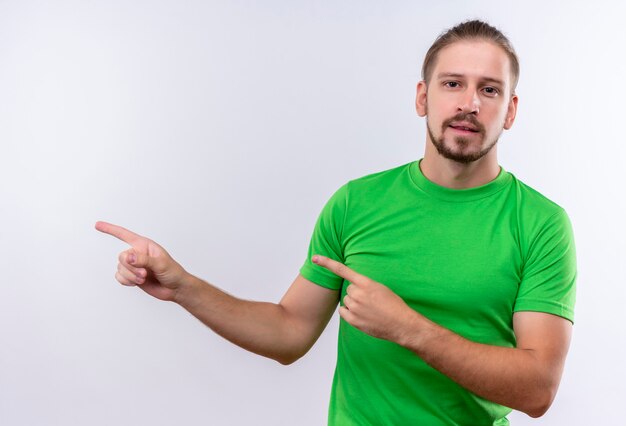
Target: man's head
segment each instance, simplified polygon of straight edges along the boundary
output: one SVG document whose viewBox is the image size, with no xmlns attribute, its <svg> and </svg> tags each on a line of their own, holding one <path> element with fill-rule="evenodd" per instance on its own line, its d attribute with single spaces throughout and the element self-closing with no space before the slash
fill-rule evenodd
<svg viewBox="0 0 626 426">
<path fill-rule="evenodd" d="M 470 163 L 487 155 L 496 144 L 502 131 L 511 127 L 514 121 L 517 105 L 515 90 L 519 74 L 519 65 L 516 54 L 507 38 L 497 29 L 481 21 L 469 21 L 458 25 L 439 36 L 426 55 L 423 66 L 423 80 L 418 84 L 416 107 L 419 116 L 427 116 L 428 137 L 441 156 L 460 163 Z"/>
<path fill-rule="evenodd" d="M 510 68 L 512 80 L 511 93 L 514 93 L 518 82 L 520 69 L 517 55 L 512 45 L 506 36 L 496 28 L 482 21 L 476 20 L 472 20 L 461 23 L 439 35 L 427 52 L 422 67 L 422 79 L 429 83 L 440 51 L 446 47 L 456 42 L 465 41 L 488 41 L 500 47 L 508 55 L 510 62 Z"/>
</svg>

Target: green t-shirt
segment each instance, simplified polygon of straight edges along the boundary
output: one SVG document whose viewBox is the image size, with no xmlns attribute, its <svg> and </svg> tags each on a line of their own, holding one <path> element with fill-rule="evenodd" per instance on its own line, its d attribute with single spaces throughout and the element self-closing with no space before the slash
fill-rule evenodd
<svg viewBox="0 0 626 426">
<path fill-rule="evenodd" d="M 312 254 L 321 254 L 339 261 L 356 271 L 389 287 L 411 307 L 431 320 L 472 341 L 507 347 L 516 346 L 511 317 L 517 311 L 547 312 L 573 321 L 576 271 L 575 250 L 570 222 L 563 209 L 503 170 L 496 179 L 480 187 L 458 190 L 442 187 L 425 178 L 416 162 L 351 181 L 337 191 L 323 209 L 313 232 L 307 259 L 300 271 L 303 277 L 323 287 L 340 290 L 342 301 L 347 285 L 343 279 L 310 261 Z M 507 425 L 510 409 L 474 395 L 428 365 L 414 353 L 394 343 L 369 336 L 341 320 L 338 341 L 338 355 L 329 408 L 329 425 Z"/>
</svg>

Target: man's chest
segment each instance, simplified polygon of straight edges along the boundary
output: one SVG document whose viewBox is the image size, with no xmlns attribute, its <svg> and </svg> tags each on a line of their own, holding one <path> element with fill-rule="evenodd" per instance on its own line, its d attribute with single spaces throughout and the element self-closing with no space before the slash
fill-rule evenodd
<svg viewBox="0 0 626 426">
<path fill-rule="evenodd" d="M 421 209 L 404 208 L 382 215 L 356 215 L 344 234 L 344 257 L 346 265 L 360 273 L 386 285 L 405 300 L 408 305 L 436 322 L 453 329 L 493 327 L 492 321 L 502 322 L 500 332 L 510 327 L 510 320 L 521 277 L 522 261 L 515 216 L 498 207 L 465 209 L 453 208 L 429 208 L 423 205 Z M 478 335 L 484 335 L 484 331 L 477 330 Z"/>
</svg>

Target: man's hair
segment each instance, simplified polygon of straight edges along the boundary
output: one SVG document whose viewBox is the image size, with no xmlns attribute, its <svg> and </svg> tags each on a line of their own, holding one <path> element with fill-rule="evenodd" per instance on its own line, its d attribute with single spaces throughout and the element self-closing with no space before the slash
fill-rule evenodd
<svg viewBox="0 0 626 426">
<path fill-rule="evenodd" d="M 463 41 L 484 41 L 491 42 L 502 48 L 509 58 L 513 80 L 512 81 L 512 93 L 514 93 L 519 77 L 519 60 L 512 45 L 508 39 L 501 31 L 485 22 L 478 20 L 470 20 L 459 24 L 451 28 L 439 35 L 426 54 L 422 68 L 422 79 L 429 83 L 436 63 L 439 52 L 444 48 L 456 42 Z"/>
</svg>

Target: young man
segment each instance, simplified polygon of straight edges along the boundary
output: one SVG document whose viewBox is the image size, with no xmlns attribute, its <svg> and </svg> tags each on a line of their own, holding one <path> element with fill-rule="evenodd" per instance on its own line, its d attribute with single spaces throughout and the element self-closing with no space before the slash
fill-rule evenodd
<svg viewBox="0 0 626 426">
<path fill-rule="evenodd" d="M 156 243 L 117 226 L 100 222 L 95 227 L 132 245 L 120 255 L 116 279 L 124 285 L 138 285 L 149 294 L 163 300 L 175 301 L 220 335 L 246 349 L 288 364 L 303 356 L 316 341 L 340 302 L 341 320 L 337 363 L 329 412 L 329 423 L 336 425 L 506 425 L 510 407 L 537 417 L 550 407 L 559 384 L 571 336 L 576 270 L 572 231 L 565 211 L 498 166 L 496 144 L 503 130 L 513 126 L 518 100 L 515 91 L 519 70 L 517 57 L 508 40 L 496 29 L 480 21 L 468 21 L 449 30 L 437 39 L 423 61 L 423 80 L 417 84 L 416 110 L 427 119 L 426 151 L 422 160 L 349 182 L 333 195 L 318 218 L 309 249 L 309 258 L 279 304 L 238 300 L 188 273 Z"/>
</svg>

